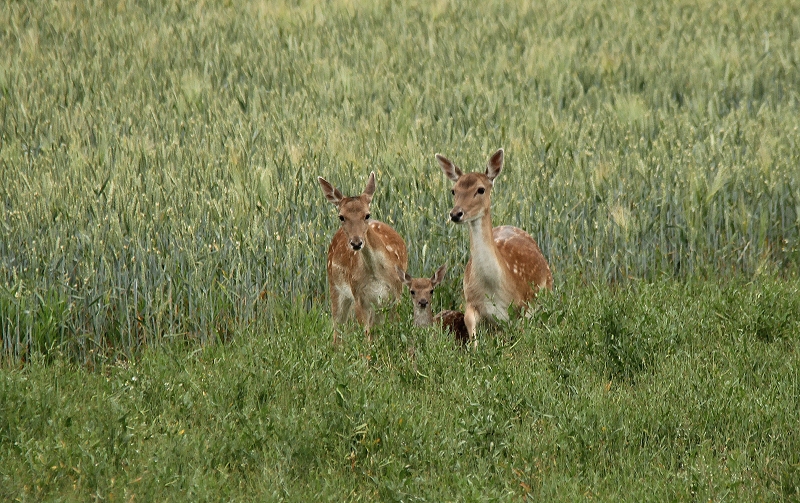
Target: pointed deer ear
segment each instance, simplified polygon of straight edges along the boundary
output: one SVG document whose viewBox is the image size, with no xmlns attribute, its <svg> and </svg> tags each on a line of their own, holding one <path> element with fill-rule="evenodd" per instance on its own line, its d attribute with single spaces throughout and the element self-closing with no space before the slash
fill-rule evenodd
<svg viewBox="0 0 800 503">
<path fill-rule="evenodd" d="M 491 182 L 497 177 L 502 169 L 503 165 L 504 157 L 504 152 L 502 148 L 496 151 L 490 158 L 487 164 L 486 172 L 485 173 Z"/>
<path fill-rule="evenodd" d="M 342 193 L 328 182 L 328 181 L 321 177 L 318 177 L 318 180 L 322 188 L 324 194 L 327 200 L 335 205 L 339 204 L 343 198 Z"/>
<path fill-rule="evenodd" d="M 442 170 L 447 177 L 453 182 L 457 182 L 459 178 L 463 175 L 463 172 L 451 161 L 445 157 L 439 154 L 436 154 L 436 158 L 440 165 Z"/>
<path fill-rule="evenodd" d="M 405 285 L 410 287 L 412 279 L 413 279 L 408 273 L 402 270 L 399 266 L 395 265 L 395 268 L 399 278 L 401 282 Z"/>
<path fill-rule="evenodd" d="M 433 288 L 442 282 L 446 273 L 447 265 L 443 265 L 436 271 L 431 279 L 432 284 Z"/>
<path fill-rule="evenodd" d="M 367 202 L 371 202 L 371 201 L 376 189 L 375 174 L 374 172 L 371 172 L 364 190 L 361 196 L 366 196 Z"/>
</svg>

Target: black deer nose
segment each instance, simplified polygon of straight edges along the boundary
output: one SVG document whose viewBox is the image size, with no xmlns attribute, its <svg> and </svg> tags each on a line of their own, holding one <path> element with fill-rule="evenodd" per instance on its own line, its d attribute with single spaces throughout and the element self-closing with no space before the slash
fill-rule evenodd
<svg viewBox="0 0 800 503">
<path fill-rule="evenodd" d="M 454 210 L 450 213 L 450 217 L 453 222 L 458 222 L 462 219 L 463 215 L 463 211 L 461 210 Z"/>
<path fill-rule="evenodd" d="M 362 239 L 358 238 L 353 238 L 355 239 L 351 239 L 350 243 L 352 248 L 356 251 L 360 250 L 363 246 L 363 242 Z"/>
<path fill-rule="evenodd" d="M 428 301 L 429 300 L 423 299 L 418 302 L 418 303 L 421 308 L 423 308 L 427 307 L 428 303 Z"/>
</svg>

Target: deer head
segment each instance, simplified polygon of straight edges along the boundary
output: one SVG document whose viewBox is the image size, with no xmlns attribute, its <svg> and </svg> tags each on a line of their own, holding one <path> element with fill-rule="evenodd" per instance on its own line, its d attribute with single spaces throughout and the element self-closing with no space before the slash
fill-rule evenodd
<svg viewBox="0 0 800 503">
<path fill-rule="evenodd" d="M 432 296 L 435 287 L 440 284 L 443 279 L 446 272 L 446 265 L 442 265 L 434 274 L 430 279 L 426 278 L 412 278 L 409 274 L 398 267 L 396 269 L 401 282 L 407 286 L 411 295 L 413 304 L 415 325 L 421 326 L 430 325 L 433 319 L 431 310 Z"/>
<path fill-rule="evenodd" d="M 470 222 L 481 218 L 489 212 L 491 204 L 490 196 L 493 185 L 493 181 L 499 174 L 502 169 L 504 153 L 503 149 L 499 149 L 489 159 L 485 173 L 469 173 L 465 174 L 451 161 L 438 153 L 436 157 L 442 170 L 449 179 L 455 183 L 451 191 L 454 197 L 454 206 L 450 213 L 451 220 L 456 223 Z"/>
<path fill-rule="evenodd" d="M 344 197 L 340 191 L 322 177 L 317 177 L 326 199 L 337 207 L 342 228 L 346 235 L 349 243 L 353 250 L 358 251 L 363 248 L 371 217 L 370 210 L 370 203 L 376 188 L 374 171 L 372 172 L 361 195 L 354 197 Z"/>
</svg>

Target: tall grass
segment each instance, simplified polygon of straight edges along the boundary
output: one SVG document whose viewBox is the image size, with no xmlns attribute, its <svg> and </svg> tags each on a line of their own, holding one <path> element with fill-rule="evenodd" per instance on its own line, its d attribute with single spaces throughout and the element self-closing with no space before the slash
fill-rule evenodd
<svg viewBox="0 0 800 503">
<path fill-rule="evenodd" d="M 374 216 L 393 224 L 408 241 L 413 274 L 421 274 L 446 261 L 457 268 L 466 261 L 466 233 L 445 223 L 449 190 L 432 157 L 442 151 L 465 169 L 479 169 L 493 149 L 504 146 L 508 157 L 494 196 L 494 221 L 519 225 L 536 237 L 555 270 L 557 284 L 576 276 L 596 281 L 792 272 L 800 257 L 797 217 L 800 212 L 800 6 L 795 2 L 630 2 L 488 2 L 468 6 L 453 2 L 151 2 L 8 2 L 0 6 L 0 249 L 0 328 L 5 358 L 18 359 L 59 349 L 90 365 L 99 358 L 131 356 L 144 345 L 176 339 L 205 341 L 229 337 L 260 317 L 272 317 L 287 300 L 307 308 L 325 308 L 324 253 L 337 222 L 314 182 L 322 174 L 351 194 L 361 189 L 370 169 L 378 173 Z"/>
</svg>

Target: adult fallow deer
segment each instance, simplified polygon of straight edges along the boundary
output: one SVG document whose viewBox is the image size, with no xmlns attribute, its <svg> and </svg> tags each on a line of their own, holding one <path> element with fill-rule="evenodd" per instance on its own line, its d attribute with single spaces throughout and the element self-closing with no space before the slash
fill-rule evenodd
<svg viewBox="0 0 800 503">
<path fill-rule="evenodd" d="M 490 208 L 493 182 L 502 170 L 504 155 L 503 149 L 499 149 L 490 158 L 485 172 L 464 173 L 451 161 L 440 154 L 435 155 L 445 175 L 453 182 L 454 207 L 450 213 L 450 219 L 457 224 L 466 224 L 469 230 L 470 242 L 470 258 L 467 264 L 463 282 L 466 307 L 464 315 L 466 327 L 475 347 L 477 347 L 476 330 L 479 321 L 486 316 L 507 321 L 509 306 L 524 309 L 541 288 L 553 289 L 553 278 L 547 262 L 534 239 L 524 231 L 512 226 L 492 227 Z"/>
<path fill-rule="evenodd" d="M 334 331 L 334 344 L 339 340 L 338 327 L 346 322 L 354 308 L 357 321 L 364 327 L 367 338 L 371 341 L 370 328 L 382 319 L 378 309 L 387 304 L 396 302 L 401 296 L 403 286 L 396 272 L 396 267 L 407 268 L 407 251 L 403 239 L 391 226 L 371 218 L 370 204 L 376 188 L 374 171 L 372 172 L 361 195 L 353 197 L 344 197 L 341 192 L 322 177 L 318 178 L 326 199 L 337 207 L 341 227 L 334 235 L 328 250 L 327 271 Z"/>
</svg>

